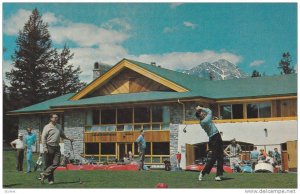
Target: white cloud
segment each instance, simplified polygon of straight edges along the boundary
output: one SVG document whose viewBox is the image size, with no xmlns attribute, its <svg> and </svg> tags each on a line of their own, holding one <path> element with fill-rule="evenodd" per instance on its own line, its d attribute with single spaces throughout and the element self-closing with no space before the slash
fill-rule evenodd
<svg viewBox="0 0 300 194">
<path fill-rule="evenodd" d="M 49 27 L 49 32 L 50 30 L 52 40 L 57 43 L 62 43 L 66 41 L 71 41 L 83 47 L 92 46 L 98 46 L 102 44 L 119 44 L 126 40 L 130 37 L 129 34 L 121 32 L 114 30 L 108 30 L 91 24 L 79 23 L 73 23 L 66 26 L 59 26 Z"/>
<path fill-rule="evenodd" d="M 257 67 L 263 64 L 264 63 L 266 62 L 263 60 L 256 60 L 252 62 L 248 65 L 251 67 Z"/>
<path fill-rule="evenodd" d="M 166 27 L 163 29 L 163 33 L 170 33 L 174 31 L 175 29 L 170 27 Z"/>
<path fill-rule="evenodd" d="M 10 35 L 13 36 L 18 34 L 19 30 L 22 30 L 25 24 L 29 19 L 30 15 L 31 15 L 32 11 L 23 9 L 19 9 L 16 13 L 16 14 L 11 16 L 11 17 L 6 20 L 3 21 L 4 27 L 3 25 L 3 30 L 6 35 Z M 56 15 L 50 12 L 45 12 L 47 13 L 42 14 L 42 18 L 44 22 L 48 23 L 50 25 L 56 23 L 60 21 L 58 17 L 54 16 Z"/>
<path fill-rule="evenodd" d="M 15 13 L 17 14 L 13 15 L 8 19 L 3 21 L 4 27 L 3 25 L 3 30 L 5 34 L 10 35 L 17 35 L 19 31 L 19 30 L 23 29 L 24 24 L 27 22 L 31 13 L 31 11 L 22 9 L 20 9 Z"/>
<path fill-rule="evenodd" d="M 105 23 L 100 26 L 107 29 L 115 29 L 115 30 L 119 29 L 121 31 L 128 31 L 132 29 L 132 26 L 124 19 L 119 18 L 116 18 L 112 19 Z"/>
<path fill-rule="evenodd" d="M 54 13 L 48 12 L 46 12 L 46 13 L 42 15 L 42 18 L 44 22 L 48 23 L 48 25 L 54 24 L 59 22 L 60 21 L 58 17 L 56 17 Z"/>
<path fill-rule="evenodd" d="M 187 27 L 189 27 L 193 29 L 197 28 L 198 25 L 191 22 L 186 21 L 182 23 L 184 24 L 183 25 Z"/>
<path fill-rule="evenodd" d="M 185 3 L 171 3 L 170 6 L 170 8 L 175 9 L 179 6 Z"/>
</svg>

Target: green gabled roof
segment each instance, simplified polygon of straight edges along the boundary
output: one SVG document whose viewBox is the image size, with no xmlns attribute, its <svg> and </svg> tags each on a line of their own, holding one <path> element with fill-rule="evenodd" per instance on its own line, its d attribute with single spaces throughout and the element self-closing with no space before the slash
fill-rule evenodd
<svg viewBox="0 0 300 194">
<path fill-rule="evenodd" d="M 74 93 L 70 93 L 68 94 L 51 99 L 43 102 L 26 107 L 18 110 L 8 112 L 11 113 L 15 113 L 32 112 L 38 112 L 49 111 L 51 106 L 53 106 L 60 103 L 67 102 L 69 98 L 73 95 L 74 95 Z"/>
<path fill-rule="evenodd" d="M 141 102 L 153 101 L 174 100 L 188 98 L 206 98 L 215 100 L 259 97 L 276 96 L 282 96 L 297 95 L 297 74 L 284 75 L 237 79 L 213 81 L 182 73 L 151 65 L 127 59 L 123 59 L 135 64 L 144 69 L 156 74 L 185 88 L 189 89 L 189 92 L 160 92 L 154 91 L 148 92 L 134 93 L 118 94 L 94 97 L 77 100 L 69 100 L 75 93 L 71 93 L 43 102 L 18 110 L 9 112 L 12 113 L 50 111 L 51 108 L 80 106 L 99 105 Z"/>
</svg>

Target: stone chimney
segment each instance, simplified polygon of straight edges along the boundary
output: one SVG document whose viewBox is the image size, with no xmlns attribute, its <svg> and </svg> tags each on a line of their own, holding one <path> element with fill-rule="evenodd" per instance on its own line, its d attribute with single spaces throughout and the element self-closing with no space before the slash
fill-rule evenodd
<svg viewBox="0 0 300 194">
<path fill-rule="evenodd" d="M 93 80 L 97 79 L 98 77 L 102 75 L 100 64 L 101 63 L 96 62 L 94 63 L 93 76 Z"/>
<path fill-rule="evenodd" d="M 94 80 L 101 76 L 108 71 L 111 67 L 110 65 L 100 62 L 96 62 L 94 63 L 93 76 L 93 80 Z"/>
<path fill-rule="evenodd" d="M 152 67 L 153 66 L 156 66 L 156 62 L 151 62 Z"/>
</svg>

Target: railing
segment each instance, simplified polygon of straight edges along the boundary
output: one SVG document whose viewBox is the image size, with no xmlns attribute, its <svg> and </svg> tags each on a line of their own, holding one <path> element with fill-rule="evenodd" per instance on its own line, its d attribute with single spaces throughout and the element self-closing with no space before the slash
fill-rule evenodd
<svg viewBox="0 0 300 194">
<path fill-rule="evenodd" d="M 170 160 L 170 155 L 151 155 L 153 156 L 149 155 L 145 155 L 145 164 L 163 164 L 165 160 Z"/>
<path fill-rule="evenodd" d="M 91 161 L 92 156 L 94 158 L 93 161 L 97 163 L 115 163 L 115 159 L 118 157 L 115 155 L 95 155 L 85 154 L 85 158 L 90 161 Z M 145 164 L 163 164 L 165 160 L 170 160 L 170 155 L 145 155 Z M 137 161 L 138 161 L 139 157 L 138 155 L 134 155 L 134 160 Z"/>
<path fill-rule="evenodd" d="M 137 123 L 131 124 L 133 123 L 120 124 L 116 124 L 98 125 L 86 125 L 85 128 L 85 132 L 106 132 L 125 131 L 138 131 L 143 129 L 144 131 L 153 130 L 169 130 L 169 123 L 154 122 L 152 123 Z"/>
</svg>

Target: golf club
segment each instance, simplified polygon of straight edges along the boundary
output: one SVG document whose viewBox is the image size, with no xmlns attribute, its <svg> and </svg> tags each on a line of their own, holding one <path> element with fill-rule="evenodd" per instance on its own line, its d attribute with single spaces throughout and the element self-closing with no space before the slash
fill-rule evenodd
<svg viewBox="0 0 300 194">
<path fill-rule="evenodd" d="M 75 156 L 74 152 L 73 143 L 74 142 L 70 141 L 71 142 L 71 146 L 73 154 L 73 157 L 75 161 Z"/>
<path fill-rule="evenodd" d="M 186 129 L 188 125 L 187 125 L 183 128 L 183 132 L 186 133 L 187 132 Z"/>
</svg>

